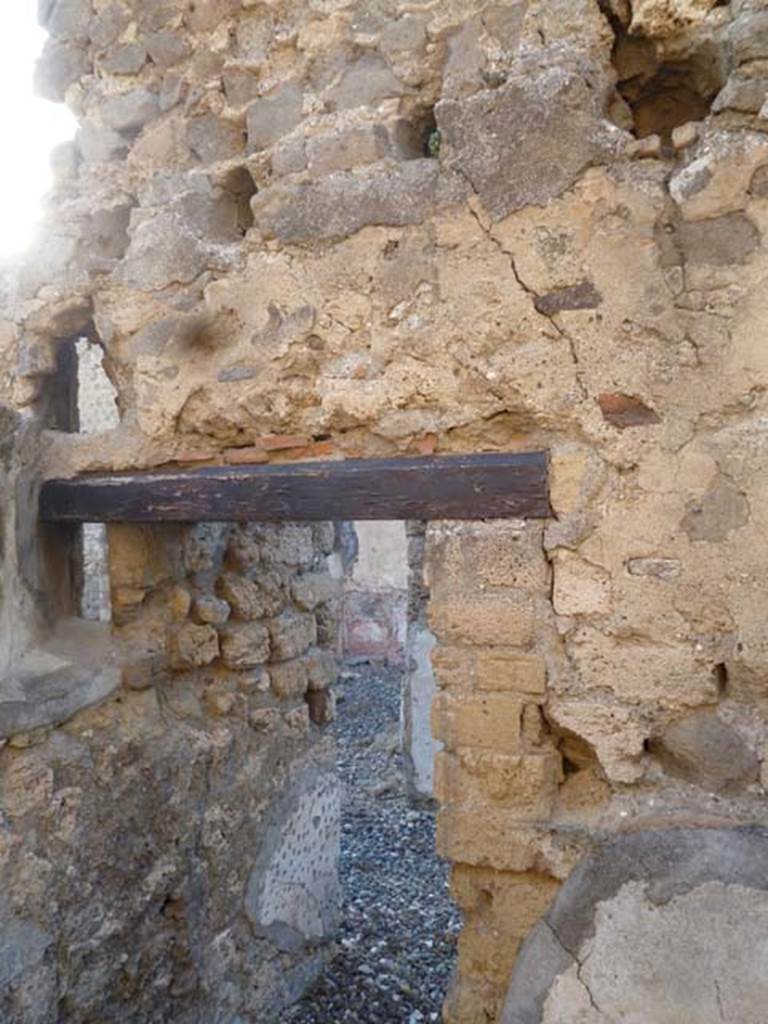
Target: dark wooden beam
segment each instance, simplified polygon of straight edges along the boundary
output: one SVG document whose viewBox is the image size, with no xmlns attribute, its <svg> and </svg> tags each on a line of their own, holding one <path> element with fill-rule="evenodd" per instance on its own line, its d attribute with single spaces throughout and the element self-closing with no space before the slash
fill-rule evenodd
<svg viewBox="0 0 768 1024">
<path fill-rule="evenodd" d="M 189 470 L 87 475 L 68 480 L 50 480 L 43 485 L 40 497 L 40 519 L 51 522 L 270 521 L 382 519 L 443 519 L 538 518 L 549 516 L 547 456 L 543 451 L 374 460 L 357 460 L 253 466 L 208 467 Z"/>
</svg>

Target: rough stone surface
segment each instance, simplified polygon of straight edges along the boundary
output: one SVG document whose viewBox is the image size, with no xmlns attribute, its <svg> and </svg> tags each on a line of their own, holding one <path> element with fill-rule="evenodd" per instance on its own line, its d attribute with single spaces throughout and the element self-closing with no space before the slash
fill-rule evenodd
<svg viewBox="0 0 768 1024">
<path fill-rule="evenodd" d="M 251 204 L 256 224 L 267 237 L 274 237 L 285 243 L 297 243 L 318 240 L 340 238 L 353 234 L 367 225 L 384 225 L 401 226 L 420 223 L 425 217 L 434 199 L 438 167 L 430 160 L 414 160 L 395 168 L 373 165 L 364 178 L 345 172 L 330 174 L 314 185 L 277 185 L 255 197 Z"/>
<path fill-rule="evenodd" d="M 491 216 L 497 221 L 528 205 L 539 205 L 557 197 L 572 185 L 586 168 L 605 154 L 606 144 L 596 105 L 595 86 L 588 81 L 591 69 L 552 62 L 551 66 L 523 69 L 497 89 L 481 92 L 465 101 L 443 100 L 437 108 L 438 123 L 444 142 L 448 164 L 465 177 Z"/>
<path fill-rule="evenodd" d="M 218 524 L 110 527 L 111 652 L 125 685 L 96 687 L 84 651 L 71 655 L 63 689 L 50 690 L 49 661 L 24 674 L 78 610 L 76 538 L 59 527 L 38 528 L 35 511 L 39 479 L 79 472 L 546 449 L 553 516 L 542 523 L 429 523 L 412 638 L 432 631 L 436 730 L 447 742 L 440 759 L 437 834 L 465 920 L 445 1024 L 496 1021 L 519 946 L 589 847 L 628 829 L 668 832 L 766 823 L 768 728 L 765 711 L 768 446 L 766 123 L 766 9 L 753 0 L 550 0 L 363 3 L 299 0 L 296 4 L 43 0 L 39 13 L 52 34 L 38 76 L 48 94 L 66 98 L 81 122 L 76 145 L 60 155 L 40 244 L 0 273 L 0 668 L 5 685 L 25 688 L 2 749 L 2 902 L 15 914 L 2 970 L 13 977 L 0 1017 L 14 1024 L 66 1015 L 74 1022 L 124 1017 L 125 1006 L 149 1024 L 215 1016 L 207 994 L 216 991 L 222 1020 L 276 1019 L 318 969 L 325 943 L 282 954 L 240 912 L 272 801 L 311 765 L 333 707 L 330 654 L 339 650 L 341 601 L 310 580 L 336 558 L 329 524 Z M 72 338 L 99 342 L 120 412 L 120 423 L 96 435 L 79 432 L 72 416 Z M 658 955 L 675 948 L 671 922 L 689 918 L 696 944 L 717 933 L 692 898 L 668 909 Z M 98 719 L 79 770 L 60 767 L 73 730 Z M 224 621 L 222 581 L 234 575 L 259 589 Z M 179 639 L 207 637 L 206 655 L 172 671 L 167 655 Z M 602 978 L 600 996 L 617 1020 L 622 990 Z M 49 838 L 73 821 L 74 789 L 83 794 L 72 840 Z M 595 1012 L 572 974 L 562 980 L 587 1015 Z M 644 898 L 630 888 L 619 898 L 645 922 Z"/>
</svg>

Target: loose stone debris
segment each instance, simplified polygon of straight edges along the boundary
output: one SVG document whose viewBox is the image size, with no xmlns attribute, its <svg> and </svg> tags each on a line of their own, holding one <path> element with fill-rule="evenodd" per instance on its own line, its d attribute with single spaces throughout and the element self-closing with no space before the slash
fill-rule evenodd
<svg viewBox="0 0 768 1024">
<path fill-rule="evenodd" d="M 284 1016 L 282 1024 L 412 1024 L 437 1021 L 455 959 L 455 944 L 460 917 L 447 892 L 447 867 L 434 853 L 434 813 L 429 807 L 412 808 L 403 789 L 401 757 L 398 752 L 400 673 L 361 665 L 345 677 L 339 686 L 339 709 L 334 729 L 338 746 L 337 766 L 343 783 L 341 870 L 343 909 L 336 955 L 315 987 Z"/>
</svg>

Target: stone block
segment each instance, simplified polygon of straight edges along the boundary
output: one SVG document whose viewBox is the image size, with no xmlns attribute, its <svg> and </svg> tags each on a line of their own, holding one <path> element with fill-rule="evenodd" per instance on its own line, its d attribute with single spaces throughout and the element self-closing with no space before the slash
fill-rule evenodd
<svg viewBox="0 0 768 1024">
<path fill-rule="evenodd" d="M 121 75 L 132 75 L 138 73 L 147 61 L 147 52 L 144 46 L 136 42 L 122 44 L 111 49 L 101 60 L 101 67 L 110 74 Z"/>
<path fill-rule="evenodd" d="M 107 127 L 119 132 L 126 132 L 138 130 L 158 115 L 160 111 L 159 102 L 157 95 L 144 87 L 138 87 L 112 97 L 106 100 L 101 107 L 102 120 Z"/>
<path fill-rule="evenodd" d="M 262 589 L 257 583 L 245 577 L 232 573 L 225 573 L 218 579 L 218 588 L 220 595 L 229 605 L 235 617 L 248 621 L 259 619 L 267 614 L 268 607 L 262 596 Z"/>
<path fill-rule="evenodd" d="M 368 225 L 385 225 L 400 226 L 419 223 L 427 216 L 433 205 L 439 169 L 436 161 L 424 159 L 409 161 L 394 167 L 375 164 L 358 173 L 341 171 L 330 174 L 313 184 L 279 184 L 258 193 L 250 203 L 256 224 L 265 236 L 287 243 L 295 243 L 349 237 Z"/>
<path fill-rule="evenodd" d="M 442 1024 L 489 1024 L 496 1021 L 502 1000 L 496 985 L 489 981 L 482 981 L 464 976 L 457 972 L 452 979 L 443 1009 Z"/>
<path fill-rule="evenodd" d="M 433 594 L 444 590 L 479 589 L 486 587 L 514 588 L 543 591 L 547 584 L 548 568 L 543 549 L 543 528 L 539 523 L 501 520 L 487 523 L 448 523 L 430 524 L 427 533 L 427 543 L 425 559 L 425 573 Z"/>
<path fill-rule="evenodd" d="M 276 618 L 269 621 L 268 626 L 271 642 L 272 659 L 276 661 L 290 660 L 301 655 L 311 646 L 317 642 L 317 625 L 314 615 L 307 613 L 300 613 L 292 611 L 286 611 Z"/>
<path fill-rule="evenodd" d="M 732 481 L 720 474 L 700 499 L 690 503 L 681 525 L 692 541 L 716 542 L 725 540 L 730 533 L 746 525 L 749 519 L 750 509 L 744 493 L 734 485 Z"/>
<path fill-rule="evenodd" d="M 405 90 L 402 84 L 394 75 L 387 64 L 379 55 L 366 53 L 346 68 L 339 82 L 327 94 L 327 98 L 337 110 L 345 110 L 363 106 L 373 108 L 388 98 L 401 95 Z"/>
<path fill-rule="evenodd" d="M 740 733 L 719 716 L 716 709 L 704 708 L 689 712 L 651 739 L 649 748 L 670 774 L 684 779 L 713 792 L 734 792 L 756 781 L 758 776 L 759 762 L 757 753 Z"/>
<path fill-rule="evenodd" d="M 500 220 L 527 205 L 543 205 L 564 193 L 588 166 L 606 156 L 610 143 L 601 122 L 603 102 L 600 89 L 592 89 L 588 82 L 596 69 L 560 58 L 556 63 L 542 61 L 531 67 L 521 65 L 501 87 L 480 91 L 467 98 L 442 100 L 436 107 L 437 124 L 442 136 L 441 162 L 465 175 L 472 183 L 491 219 Z"/>
<path fill-rule="evenodd" d="M 321 691 L 310 691 L 306 698 L 311 722 L 316 725 L 320 726 L 324 726 L 331 723 L 336 718 L 336 696 L 334 692 L 330 690 L 325 690 Z"/>
<path fill-rule="evenodd" d="M 0 943 L 0 988 L 7 990 L 20 980 L 23 975 L 42 961 L 48 949 L 55 941 L 54 937 L 44 931 L 31 919 L 10 914 L 4 905 L 0 925 L 3 934 Z"/>
<path fill-rule="evenodd" d="M 497 648 L 477 651 L 475 676 L 477 689 L 485 691 L 508 691 L 541 697 L 546 694 L 547 671 L 544 659 L 536 655 L 524 655 L 512 650 Z"/>
<path fill-rule="evenodd" d="M 248 669 L 257 667 L 269 659 L 270 651 L 270 640 L 268 627 L 259 621 L 239 624 L 229 624 L 222 630 L 220 643 L 222 660 L 227 667 L 235 669 Z"/>
<path fill-rule="evenodd" d="M 181 622 L 187 618 L 192 604 L 192 598 L 188 590 L 184 587 L 174 585 L 169 596 L 169 610 L 174 621 Z"/>
<path fill-rule="evenodd" d="M 335 133 L 316 137 L 308 140 L 306 148 L 307 165 L 311 173 L 317 176 L 376 162 L 387 155 L 388 147 L 388 135 L 383 125 L 370 124 L 344 129 Z"/>
<path fill-rule="evenodd" d="M 183 59 L 191 53 L 191 46 L 188 40 L 178 31 L 164 30 L 147 35 L 144 40 L 147 51 L 154 64 L 161 69 L 168 69 Z"/>
<path fill-rule="evenodd" d="M 431 649 L 431 660 L 437 684 L 441 689 L 456 690 L 468 690 L 474 688 L 476 661 L 476 651 L 467 648 L 450 646 L 441 643 Z"/>
<path fill-rule="evenodd" d="M 548 875 L 529 872 L 519 873 L 495 871 L 490 869 L 460 864 L 454 867 L 451 876 L 451 893 L 463 912 L 465 927 L 459 939 L 459 971 L 465 977 L 492 982 L 500 988 L 500 996 L 505 991 L 519 944 L 545 913 L 558 891 L 559 883 Z"/>
<path fill-rule="evenodd" d="M 302 697 L 307 692 L 308 684 L 308 677 L 307 666 L 303 659 L 297 658 L 270 667 L 269 673 L 272 689 L 276 696 L 282 699 L 296 699 Z"/>
<path fill-rule="evenodd" d="M 206 689 L 203 698 L 203 702 L 206 712 L 214 717 L 224 717 L 230 714 L 235 708 L 239 700 L 242 702 L 243 698 L 232 692 L 211 687 Z"/>
<path fill-rule="evenodd" d="M 43 57 L 36 67 L 34 76 L 35 90 L 40 96 L 53 102 L 63 102 L 68 88 L 86 74 L 90 67 L 88 56 L 84 49 L 75 44 L 48 41 L 45 47 Z"/>
<path fill-rule="evenodd" d="M 455 695 L 443 692 L 437 694 L 433 703 L 432 719 L 433 735 L 451 751 L 466 747 L 473 747 L 517 754 L 520 748 L 520 725 L 523 705 L 515 694 L 496 693 Z"/>
<path fill-rule="evenodd" d="M 192 152 L 204 163 L 212 163 L 235 157 L 243 152 L 245 139 L 243 129 L 236 124 L 212 113 L 207 113 L 191 119 L 186 125 L 186 141 Z"/>
<path fill-rule="evenodd" d="M 338 608 L 335 602 L 330 602 L 316 609 L 315 615 L 317 626 L 317 642 L 324 647 L 331 649 L 338 649 L 340 630 Z"/>
<path fill-rule="evenodd" d="M 206 573 L 218 570 L 222 562 L 226 546 L 229 529 L 229 524 L 206 522 L 197 524 L 185 531 L 183 539 L 183 551 L 184 567 L 188 573 Z"/>
<path fill-rule="evenodd" d="M 121 685 L 121 671 L 111 658 L 108 633 L 101 624 L 76 620 L 62 625 L 55 635 L 49 648 L 28 650 L 15 672 L 6 672 L 0 681 L 0 740 L 25 732 L 64 722 L 80 711 L 105 699 Z"/>
<path fill-rule="evenodd" d="M 199 625 L 192 623 L 187 623 L 181 626 L 173 628 L 168 635 L 168 653 L 171 666 L 175 671 L 208 665 L 219 656 L 219 638 L 216 629 L 210 625 Z"/>
<path fill-rule="evenodd" d="M 719 112 L 730 109 L 745 113 L 758 113 L 765 102 L 768 84 L 765 79 L 744 77 L 737 75 L 731 75 L 723 88 L 714 99 L 712 106 L 712 111 Z"/>
<path fill-rule="evenodd" d="M 768 11 L 745 12 L 742 16 L 735 19 L 730 27 L 729 36 L 734 58 L 737 63 L 745 63 L 752 60 L 768 58 Z"/>
<path fill-rule="evenodd" d="M 540 853 L 542 838 L 537 830 L 518 821 L 502 808 L 487 809 L 480 821 L 475 808 L 464 804 L 452 804 L 439 809 L 436 825 L 436 844 L 438 855 L 447 860 L 468 865 L 487 866 L 506 871 L 530 871 L 535 869 L 540 861 Z"/>
<path fill-rule="evenodd" d="M 94 16 L 91 0 L 53 0 L 47 7 L 47 14 L 40 20 L 51 36 L 67 40 L 87 41 L 91 22 Z"/>
<path fill-rule="evenodd" d="M 476 646 L 497 645 L 527 647 L 534 641 L 536 626 L 536 611 L 534 602 L 524 592 L 504 592 L 500 593 L 474 593 L 433 598 L 430 602 L 428 611 L 430 625 L 439 641 L 450 643 Z"/>
<path fill-rule="evenodd" d="M 256 100 L 248 107 L 246 117 L 248 146 L 251 152 L 264 150 L 294 129 L 300 122 L 302 117 L 303 97 L 302 90 L 291 82 L 280 86 L 268 95 Z"/>
<path fill-rule="evenodd" d="M 261 527 L 261 548 L 264 561 L 270 565 L 285 565 L 305 569 L 311 567 L 314 561 L 315 555 L 312 527 L 304 524 L 289 523 L 278 527 Z M 265 437 L 261 443 L 267 442 Z"/>
<path fill-rule="evenodd" d="M 223 625 L 230 617 L 231 609 L 229 605 L 226 601 L 211 594 L 204 594 L 197 597 L 194 604 L 195 615 L 201 622 L 216 625 Z"/>
<path fill-rule="evenodd" d="M 706 265 L 723 266 L 735 264 L 744 264 L 761 247 L 761 236 L 755 224 L 743 213 L 737 212 L 697 221 L 683 221 L 678 225 L 675 235 L 676 241 L 688 262 L 695 265 Z"/>
<path fill-rule="evenodd" d="M 234 67 L 225 69 L 222 80 L 227 101 L 231 107 L 240 108 L 258 99 L 260 88 L 259 77 L 251 71 L 244 68 Z"/>
<path fill-rule="evenodd" d="M 551 750 L 540 754 L 513 755 L 462 749 L 456 755 L 442 750 L 435 757 L 435 795 L 442 805 L 461 804 L 475 808 L 479 822 L 483 820 L 488 804 L 504 807 L 517 821 L 542 821 L 548 819 L 552 813 L 562 775 L 560 755 Z"/>
<path fill-rule="evenodd" d="M 309 691 L 316 692 L 327 690 L 336 680 L 338 676 L 338 669 L 336 658 L 328 651 L 317 649 L 308 653 L 304 659 L 307 668 Z"/>
<path fill-rule="evenodd" d="M 88 33 L 94 46 L 97 50 L 102 51 L 106 49 L 116 42 L 130 23 L 130 12 L 118 2 L 110 2 L 96 14 L 91 14 L 88 21 Z"/>
<path fill-rule="evenodd" d="M 108 128 L 87 121 L 79 129 L 76 137 L 77 145 L 83 158 L 86 163 L 110 162 L 126 152 L 128 147 L 126 140 L 116 132 Z"/>
</svg>

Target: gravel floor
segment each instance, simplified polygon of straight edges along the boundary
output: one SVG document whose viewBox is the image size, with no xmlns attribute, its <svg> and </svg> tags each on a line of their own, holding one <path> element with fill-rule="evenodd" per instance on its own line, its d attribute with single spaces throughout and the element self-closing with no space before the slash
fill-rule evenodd
<svg viewBox="0 0 768 1024">
<path fill-rule="evenodd" d="M 283 1024 L 417 1024 L 438 1021 L 455 956 L 458 915 L 447 893 L 447 868 L 434 854 L 434 814 L 429 810 L 413 810 L 403 792 L 400 757 L 397 751 L 400 679 L 398 673 L 367 667 L 353 671 L 339 685 L 338 715 L 334 727 L 338 745 L 338 768 L 345 787 L 342 834 L 341 875 L 344 892 L 343 916 L 337 954 L 317 986 L 283 1017 Z"/>
</svg>

